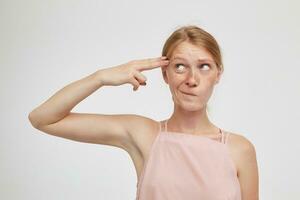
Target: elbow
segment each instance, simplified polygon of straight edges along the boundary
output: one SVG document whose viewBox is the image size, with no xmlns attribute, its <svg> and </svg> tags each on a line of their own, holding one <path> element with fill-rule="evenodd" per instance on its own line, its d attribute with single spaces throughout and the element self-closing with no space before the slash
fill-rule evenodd
<svg viewBox="0 0 300 200">
<path fill-rule="evenodd" d="M 29 112 L 28 119 L 33 127 L 37 129 L 38 129 L 39 125 L 38 121 L 34 118 L 32 112 L 30 114 Z"/>
</svg>

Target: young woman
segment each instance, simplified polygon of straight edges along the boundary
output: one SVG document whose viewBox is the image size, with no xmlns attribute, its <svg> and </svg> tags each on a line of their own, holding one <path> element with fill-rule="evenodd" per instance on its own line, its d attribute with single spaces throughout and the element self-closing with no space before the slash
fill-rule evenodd
<svg viewBox="0 0 300 200">
<path fill-rule="evenodd" d="M 133 160 L 138 179 L 136 199 L 145 200 L 181 200 L 185 199 L 192 200 L 200 199 L 207 200 L 259 200 L 258 169 L 255 148 L 249 140 L 240 134 L 226 131 L 219 128 L 210 121 L 206 113 L 207 103 L 215 86 L 219 81 L 224 70 L 222 63 L 221 53 L 217 42 L 211 34 L 196 26 L 183 26 L 171 34 L 164 45 L 161 57 L 130 61 L 124 64 L 99 70 L 90 75 L 68 85 L 57 92 L 45 102 L 33 110 L 29 115 L 29 120 L 34 127 L 48 134 L 82 142 L 93 143 L 116 146 L 127 151 Z M 144 116 L 129 114 L 110 115 L 77 113 L 71 112 L 72 108 L 95 91 L 104 86 L 116 86 L 128 83 L 133 85 L 134 92 L 141 85 L 145 86 L 147 78 L 140 72 L 150 70 L 160 66 L 164 80 L 169 86 L 174 104 L 174 112 L 168 119 L 157 121 Z"/>
</svg>

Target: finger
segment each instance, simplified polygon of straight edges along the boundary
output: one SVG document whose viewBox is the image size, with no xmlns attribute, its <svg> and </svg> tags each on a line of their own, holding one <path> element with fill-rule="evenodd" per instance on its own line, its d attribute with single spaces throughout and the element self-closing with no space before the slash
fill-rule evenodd
<svg viewBox="0 0 300 200">
<path fill-rule="evenodd" d="M 167 57 L 165 56 L 162 56 L 158 57 L 150 58 L 135 60 L 139 62 L 140 60 L 141 62 L 146 61 L 146 62 L 149 61 L 163 60 L 167 59 Z"/>
<path fill-rule="evenodd" d="M 136 60 L 136 64 L 140 65 L 139 66 L 152 63 L 163 60 L 166 60 L 161 58 L 162 57 L 157 57 L 155 58 L 150 58 L 144 59 Z"/>
<path fill-rule="evenodd" d="M 136 91 L 138 88 L 140 84 L 139 83 L 135 78 L 131 78 L 133 79 L 129 82 L 133 85 L 133 91 Z"/>
<path fill-rule="evenodd" d="M 135 78 L 137 79 L 140 84 L 145 83 L 146 83 L 147 79 L 143 74 L 137 71 L 138 72 L 134 73 Z"/>
<path fill-rule="evenodd" d="M 139 63 L 138 64 L 137 69 L 142 71 L 145 70 L 149 70 L 160 67 L 165 66 L 167 66 L 168 65 L 170 61 L 166 59 L 148 59 L 144 60 Z"/>
</svg>

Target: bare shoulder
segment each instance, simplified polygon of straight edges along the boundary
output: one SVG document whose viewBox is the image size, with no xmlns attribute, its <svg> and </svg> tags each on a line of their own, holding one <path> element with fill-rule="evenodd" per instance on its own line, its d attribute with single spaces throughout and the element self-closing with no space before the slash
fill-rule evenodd
<svg viewBox="0 0 300 200">
<path fill-rule="evenodd" d="M 230 150 L 230 152 L 234 161 L 236 165 L 237 171 L 238 169 L 238 175 L 241 170 L 246 159 L 247 160 L 251 161 L 255 160 L 256 162 L 256 152 L 254 144 L 246 137 L 241 133 L 226 132 L 229 133 L 227 140 L 227 144 Z"/>
<path fill-rule="evenodd" d="M 229 133 L 228 138 L 228 144 L 230 144 L 237 148 L 240 152 L 251 151 L 255 150 L 255 148 L 252 142 L 246 137 L 241 133 L 226 132 Z"/>
<path fill-rule="evenodd" d="M 227 144 L 230 150 L 237 169 L 237 174 L 239 181 L 241 187 L 242 199 L 259 199 L 259 177 L 258 166 L 255 147 L 251 141 L 247 138 L 241 134 L 231 133 L 227 139 Z"/>
<path fill-rule="evenodd" d="M 135 134 L 135 133 L 137 129 L 141 129 L 154 128 L 154 129 L 158 127 L 158 124 L 159 122 L 148 117 L 140 115 L 135 114 L 131 114 L 130 116 L 130 120 L 128 122 L 129 131 Z"/>
<path fill-rule="evenodd" d="M 130 120 L 128 120 L 128 126 L 127 124 L 129 134 L 130 136 L 130 140 L 134 148 L 138 151 L 143 154 L 148 151 L 147 150 L 150 145 L 151 147 L 151 143 L 155 137 L 159 129 L 159 122 L 148 117 L 140 115 L 134 114 L 130 115 Z"/>
</svg>

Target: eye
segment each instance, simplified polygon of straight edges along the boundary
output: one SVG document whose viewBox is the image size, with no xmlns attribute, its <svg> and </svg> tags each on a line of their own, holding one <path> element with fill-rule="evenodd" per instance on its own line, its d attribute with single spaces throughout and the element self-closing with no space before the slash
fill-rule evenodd
<svg viewBox="0 0 300 200">
<path fill-rule="evenodd" d="M 179 63 L 177 64 L 175 64 L 176 71 L 181 72 L 183 72 L 185 70 L 185 66 L 183 64 Z M 180 66 L 181 66 L 181 67 L 180 68 Z"/>
<path fill-rule="evenodd" d="M 200 68 L 203 68 L 203 66 L 208 66 L 206 67 L 211 68 L 209 64 L 205 63 L 206 64 L 202 64 L 201 63 Z"/>
</svg>

